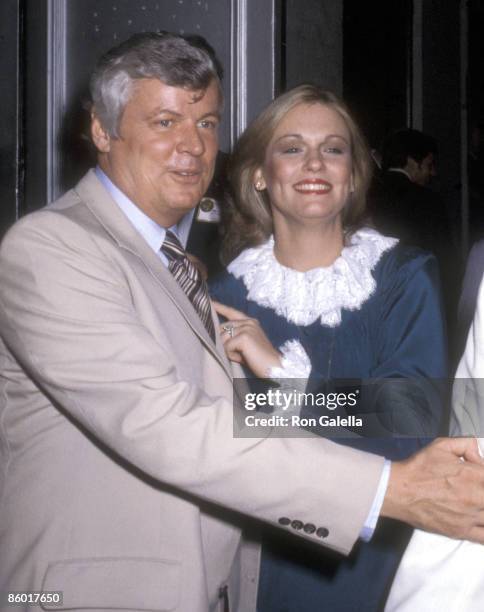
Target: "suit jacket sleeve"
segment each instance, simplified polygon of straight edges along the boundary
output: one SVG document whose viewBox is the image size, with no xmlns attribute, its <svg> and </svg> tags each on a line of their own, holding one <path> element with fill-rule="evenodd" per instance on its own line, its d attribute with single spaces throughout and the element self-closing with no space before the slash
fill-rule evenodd
<svg viewBox="0 0 484 612">
<path fill-rule="evenodd" d="M 233 438 L 231 387 L 227 376 L 219 396 L 209 395 L 200 387 L 180 377 L 170 349 L 141 320 L 127 280 L 113 247 L 109 252 L 72 218 L 47 210 L 30 216 L 16 225 L 5 239 L 0 252 L 0 324 L 6 344 L 39 389 L 51 403 L 110 448 L 126 462 L 163 483 L 190 495 L 228 507 L 276 525 L 283 516 L 324 527 L 330 532 L 325 538 L 297 530 L 298 535 L 347 553 L 358 536 L 375 494 L 382 467 L 382 459 L 319 439 Z M 284 529 L 295 531 L 289 524 Z"/>
</svg>

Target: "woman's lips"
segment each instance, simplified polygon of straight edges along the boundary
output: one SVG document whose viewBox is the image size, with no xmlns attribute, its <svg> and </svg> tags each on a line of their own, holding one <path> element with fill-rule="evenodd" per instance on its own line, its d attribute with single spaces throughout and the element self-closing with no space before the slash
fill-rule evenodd
<svg viewBox="0 0 484 612">
<path fill-rule="evenodd" d="M 300 193 L 305 194 L 320 194 L 318 195 L 329 193 L 333 188 L 332 184 L 328 182 L 321 179 L 306 179 L 300 181 L 293 185 L 293 188 Z"/>
</svg>

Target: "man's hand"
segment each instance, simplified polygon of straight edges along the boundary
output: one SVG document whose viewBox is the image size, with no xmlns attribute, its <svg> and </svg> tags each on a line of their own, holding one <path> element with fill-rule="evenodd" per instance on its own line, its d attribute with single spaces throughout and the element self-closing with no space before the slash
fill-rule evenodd
<svg viewBox="0 0 484 612">
<path fill-rule="evenodd" d="M 435 441 L 427 447 L 405 461 L 392 463 L 390 479 L 381 514 L 385 516 L 400 520 L 422 529 L 456 538 L 484 543 L 484 461 L 480 455 L 476 440 L 472 438 L 443 438 Z"/>
<path fill-rule="evenodd" d="M 281 355 L 273 346 L 257 320 L 249 317 L 245 314 L 231 307 L 212 301 L 214 307 L 217 313 L 227 319 L 220 329 L 222 339 L 227 356 L 232 361 L 246 365 L 255 375 L 262 378 L 267 377 L 271 367 L 281 367 Z"/>
</svg>

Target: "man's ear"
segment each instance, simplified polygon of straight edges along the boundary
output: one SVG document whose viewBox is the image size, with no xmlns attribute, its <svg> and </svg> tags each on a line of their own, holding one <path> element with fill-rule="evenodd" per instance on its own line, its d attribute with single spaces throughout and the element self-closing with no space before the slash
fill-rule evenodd
<svg viewBox="0 0 484 612">
<path fill-rule="evenodd" d="M 419 171 L 419 164 L 412 157 L 408 156 L 406 165 L 404 169 L 410 177 L 413 183 L 414 182 Z"/>
<path fill-rule="evenodd" d="M 110 150 L 110 137 L 108 133 L 104 128 L 101 123 L 98 117 L 93 113 L 91 116 L 91 136 L 94 144 L 99 152 L 104 153 L 108 153 Z"/>
</svg>

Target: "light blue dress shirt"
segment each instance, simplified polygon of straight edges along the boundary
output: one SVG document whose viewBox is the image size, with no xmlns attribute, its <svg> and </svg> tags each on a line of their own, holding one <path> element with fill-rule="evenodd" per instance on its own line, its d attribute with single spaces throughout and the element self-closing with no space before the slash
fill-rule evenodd
<svg viewBox="0 0 484 612">
<path fill-rule="evenodd" d="M 360 538 L 364 541 L 369 542 L 374 532 L 381 510 L 388 485 L 391 467 L 391 461 L 385 459 L 384 466 L 375 497 L 371 506 L 369 514 L 360 533 Z"/>
<path fill-rule="evenodd" d="M 165 239 L 167 229 L 160 226 L 147 215 L 122 192 L 109 178 L 101 169 L 98 165 L 95 170 L 96 175 L 105 187 L 119 207 L 128 219 L 166 266 L 168 266 L 168 261 L 165 255 L 161 251 L 161 247 Z M 177 225 L 168 228 L 171 231 L 177 236 L 185 249 L 194 214 L 194 209 L 183 217 Z"/>
</svg>

